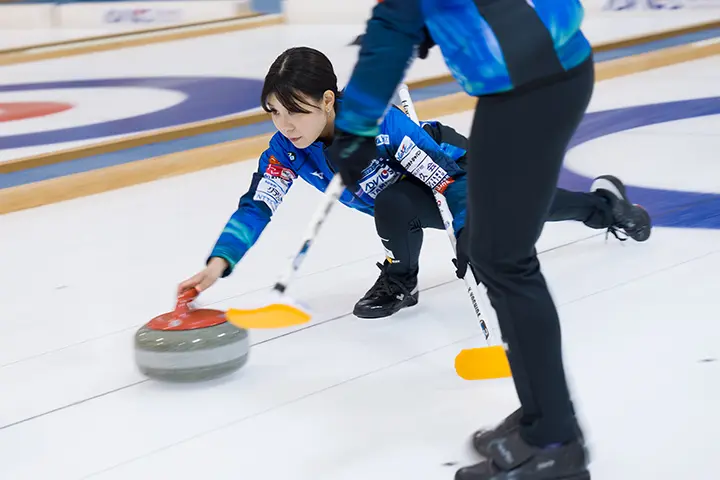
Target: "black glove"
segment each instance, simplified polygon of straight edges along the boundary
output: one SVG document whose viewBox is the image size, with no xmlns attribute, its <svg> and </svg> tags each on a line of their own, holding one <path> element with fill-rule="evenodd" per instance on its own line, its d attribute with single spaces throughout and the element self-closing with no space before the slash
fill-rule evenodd
<svg viewBox="0 0 720 480">
<path fill-rule="evenodd" d="M 452 260 L 456 268 L 456 274 L 458 278 L 463 279 L 465 276 L 469 263 L 469 258 L 467 252 L 466 237 L 464 234 L 464 228 L 461 228 L 456 237 L 456 258 Z"/>
<path fill-rule="evenodd" d="M 423 30 L 425 37 L 424 41 L 418 46 L 418 57 L 421 59 L 426 59 L 428 55 L 431 48 L 436 45 L 436 44 L 426 26 Z"/>
<path fill-rule="evenodd" d="M 362 177 L 362 173 L 377 155 L 377 149 L 375 141 L 375 137 L 364 137 L 351 134 L 339 130 L 336 131 L 334 140 L 331 146 L 327 149 L 326 153 L 330 162 L 341 176 L 343 183 L 347 186 L 357 183 Z"/>
</svg>

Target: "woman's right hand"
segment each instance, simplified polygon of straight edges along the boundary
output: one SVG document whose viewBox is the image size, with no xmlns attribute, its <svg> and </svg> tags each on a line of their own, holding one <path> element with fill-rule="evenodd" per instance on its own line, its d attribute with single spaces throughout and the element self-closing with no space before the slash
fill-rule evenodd
<svg viewBox="0 0 720 480">
<path fill-rule="evenodd" d="M 200 293 L 202 292 L 214 284 L 222 275 L 222 274 L 228 266 L 228 263 L 224 259 L 217 257 L 213 257 L 209 262 L 205 269 L 182 282 L 178 287 L 177 295 L 180 295 L 187 290 L 194 288 Z"/>
</svg>

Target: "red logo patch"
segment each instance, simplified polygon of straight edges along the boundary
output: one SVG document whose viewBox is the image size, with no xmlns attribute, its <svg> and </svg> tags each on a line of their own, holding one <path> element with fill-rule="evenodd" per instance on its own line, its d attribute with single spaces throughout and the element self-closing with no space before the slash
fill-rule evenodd
<svg viewBox="0 0 720 480">
<path fill-rule="evenodd" d="M 451 178 L 449 178 L 445 180 L 444 179 L 436 189 L 437 192 L 443 194 L 446 190 L 455 180 Z"/>
<path fill-rule="evenodd" d="M 282 166 L 274 164 L 269 164 L 266 170 L 266 173 L 271 176 L 285 180 L 290 181 L 296 178 L 295 173 L 291 170 Z"/>
</svg>

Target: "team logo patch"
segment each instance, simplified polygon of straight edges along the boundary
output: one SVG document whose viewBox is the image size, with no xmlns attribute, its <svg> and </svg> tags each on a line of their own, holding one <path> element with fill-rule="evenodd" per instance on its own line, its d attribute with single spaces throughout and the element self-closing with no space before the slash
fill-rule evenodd
<svg viewBox="0 0 720 480">
<path fill-rule="evenodd" d="M 375 159 L 364 172 L 364 175 L 359 184 L 362 191 L 373 199 L 390 184 L 394 182 L 400 175 L 398 172 L 387 166 L 385 162 L 380 159 Z"/>
<path fill-rule="evenodd" d="M 393 252 L 388 248 L 384 246 L 385 253 L 386 255 L 386 259 L 389 264 L 399 264 L 400 262 L 401 261 L 396 259 Z"/>
<path fill-rule="evenodd" d="M 376 145 L 377 146 L 388 145 L 390 144 L 390 140 L 389 135 L 383 134 L 382 134 L 375 137 Z"/>
<path fill-rule="evenodd" d="M 298 177 L 296 175 L 291 169 L 282 166 L 278 164 L 272 164 L 272 163 L 267 166 L 265 173 L 267 177 L 268 176 L 278 178 L 287 181 L 291 181 Z"/>
<path fill-rule="evenodd" d="M 402 141 L 395 155 L 396 159 L 402 163 L 402 160 L 405 158 L 412 148 L 417 148 L 415 143 L 407 136 L 405 136 Z"/>
<path fill-rule="evenodd" d="M 454 183 L 455 180 L 451 178 L 448 176 L 445 177 L 435 189 L 440 193 L 443 194 L 449 186 L 450 184 Z"/>
</svg>

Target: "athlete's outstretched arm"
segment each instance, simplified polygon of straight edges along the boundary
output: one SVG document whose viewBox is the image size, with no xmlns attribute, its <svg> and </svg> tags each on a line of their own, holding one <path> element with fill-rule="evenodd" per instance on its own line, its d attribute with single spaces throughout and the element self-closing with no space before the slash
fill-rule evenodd
<svg viewBox="0 0 720 480">
<path fill-rule="evenodd" d="M 360 136 L 374 136 L 379 134 L 379 124 L 396 89 L 402 80 L 413 56 L 415 47 L 425 41 L 424 21 L 421 8 L 420 0 L 383 0 L 374 7 L 371 19 L 367 23 L 366 33 L 359 53 L 359 57 L 344 93 L 343 103 L 336 121 L 336 126 L 345 132 Z"/>
</svg>

